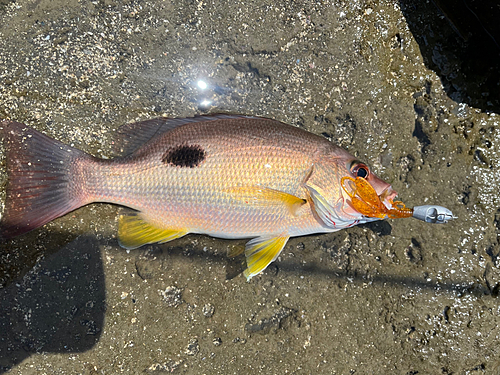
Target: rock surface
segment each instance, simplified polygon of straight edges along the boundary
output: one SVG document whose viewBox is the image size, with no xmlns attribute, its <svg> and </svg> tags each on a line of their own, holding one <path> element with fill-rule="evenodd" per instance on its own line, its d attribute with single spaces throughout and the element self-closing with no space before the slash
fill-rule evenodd
<svg viewBox="0 0 500 375">
<path fill-rule="evenodd" d="M 271 117 L 328 137 L 371 165 L 378 175 L 391 183 L 407 206 L 435 203 L 450 208 L 459 219 L 442 227 L 409 219 L 378 222 L 330 234 L 292 239 L 274 265 L 248 283 L 240 273 L 241 258 L 227 259 L 226 253 L 245 243 L 191 235 L 167 244 L 126 252 L 116 242 L 117 207 L 103 204 L 85 207 L 23 237 L 0 244 L 0 373 L 9 369 L 11 374 L 109 374 L 120 373 L 239 374 L 243 368 L 250 374 L 322 373 L 335 374 L 426 374 L 499 373 L 499 223 L 500 149 L 498 103 L 487 87 L 464 81 L 462 54 L 446 54 L 453 30 L 430 1 L 294 1 L 290 2 L 122 1 L 0 0 L 0 118 L 15 119 L 96 156 L 112 157 L 113 134 L 120 124 L 162 115 L 179 117 L 210 112 L 228 112 Z M 4 198 L 5 174 L 0 171 L 0 199 Z M 471 86 L 477 96 L 468 101 Z"/>
</svg>

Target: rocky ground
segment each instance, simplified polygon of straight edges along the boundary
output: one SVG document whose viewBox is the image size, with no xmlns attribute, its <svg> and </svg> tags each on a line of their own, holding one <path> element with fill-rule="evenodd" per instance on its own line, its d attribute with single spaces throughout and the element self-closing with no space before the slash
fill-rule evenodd
<svg viewBox="0 0 500 375">
<path fill-rule="evenodd" d="M 291 2 L 123 1 L 4 0 L 0 2 L 0 118 L 15 119 L 96 156 L 111 157 L 114 130 L 121 124 L 162 115 L 180 117 L 203 113 L 229 112 L 271 117 L 326 136 L 367 162 L 380 176 L 391 183 L 407 206 L 434 203 L 451 208 L 459 219 L 441 227 L 409 219 L 384 221 L 329 234 L 292 239 L 276 262 L 248 283 L 241 274 L 243 258 L 229 259 L 226 252 L 245 243 L 192 235 L 170 243 L 126 252 L 115 241 L 118 207 L 100 204 L 85 207 L 23 237 L 0 244 L 0 371 L 15 374 L 112 374 L 116 373 L 253 374 L 315 373 L 336 374 L 499 374 L 500 225 L 498 164 L 500 160 L 498 100 L 494 85 L 485 85 L 493 71 L 485 68 L 472 81 L 453 45 L 466 45 L 432 3 L 417 1 L 295 1 Z M 5 186 L 6 175 L 2 169 L 0 183 Z"/>
</svg>

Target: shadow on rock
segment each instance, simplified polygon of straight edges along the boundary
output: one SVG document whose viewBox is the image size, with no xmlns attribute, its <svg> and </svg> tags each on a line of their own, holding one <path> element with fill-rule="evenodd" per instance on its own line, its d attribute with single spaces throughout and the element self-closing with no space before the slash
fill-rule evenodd
<svg viewBox="0 0 500 375">
<path fill-rule="evenodd" d="M 103 327 L 105 307 L 105 286 L 103 268 L 98 242 L 91 237 L 81 236 L 54 254 L 40 262 L 20 280 L 11 283 L 0 292 L 1 305 L 0 310 L 0 373 L 5 372 L 32 354 L 42 352 L 53 352 L 62 353 L 81 352 L 92 348 L 98 340 Z"/>
<path fill-rule="evenodd" d="M 401 8 L 411 31 L 420 48 L 426 66 L 437 73 L 449 97 L 458 103 L 466 103 L 470 106 L 498 113 L 500 109 L 500 28 L 500 6 L 495 2 L 476 0 L 435 0 L 431 2 L 416 0 L 400 0 Z"/>
<path fill-rule="evenodd" d="M 105 280 L 99 242 L 91 236 L 80 236 L 52 255 L 40 262 L 21 279 L 12 282 L 5 288 L 0 290 L 0 373 L 6 372 L 32 354 L 43 352 L 68 353 L 81 352 L 91 349 L 98 341 L 103 328 L 105 309 Z M 370 282 L 375 284 L 420 290 L 440 290 L 457 295 L 472 294 L 491 294 L 483 285 L 472 285 L 466 280 L 428 281 L 420 277 L 410 277 L 395 275 L 374 275 L 367 278 L 366 275 L 353 272 L 345 273 L 316 263 L 306 265 L 289 260 L 273 263 L 266 272 L 272 274 L 272 270 L 301 275 L 322 275 L 347 282 L 360 283 Z M 228 259 L 225 253 L 207 252 L 193 245 L 183 246 L 165 245 L 149 245 L 136 254 L 136 270 L 141 278 L 155 278 L 162 268 L 157 263 L 162 261 L 166 254 L 170 257 L 190 257 L 197 262 L 206 262 L 207 258 L 222 264 L 235 263 L 233 277 L 242 271 L 243 254 L 238 255 L 234 260 Z M 264 320 L 257 326 L 250 325 L 246 327 L 247 332 L 272 330 L 281 325 L 284 318 L 293 315 L 289 310 L 280 315 Z M 371 227 L 375 232 L 390 233 L 390 227 Z M 230 241 L 234 244 L 243 245 L 243 241 Z M 172 290 L 172 297 L 175 304 L 176 291 Z M 263 279 L 256 278 L 255 283 Z"/>
<path fill-rule="evenodd" d="M 272 262 L 266 269 L 263 277 L 255 277 L 250 282 L 259 282 L 269 277 L 274 277 L 280 272 L 299 276 L 318 275 L 348 282 L 363 284 L 369 283 L 377 285 L 385 285 L 398 289 L 429 290 L 445 292 L 456 296 L 469 295 L 476 295 L 480 296 L 493 294 L 485 284 L 474 282 L 469 279 L 458 279 L 430 280 L 426 277 L 421 276 L 410 276 L 394 275 L 381 273 L 367 275 L 365 270 L 340 271 L 335 267 L 316 262 L 311 262 L 305 265 L 296 260 L 285 260 L 278 262 Z M 173 244 L 150 245 L 146 246 L 136 253 L 136 269 L 140 278 L 155 279 L 158 275 L 166 256 L 173 258 L 184 258 L 189 257 L 196 262 L 205 263 L 209 259 L 213 262 L 223 265 L 226 270 L 226 279 L 229 280 L 239 276 L 246 267 L 245 257 L 243 251 L 234 257 L 227 256 L 224 251 L 216 252 L 206 251 L 193 244 L 188 244 L 184 246 L 177 246 Z M 421 261 L 420 248 L 421 244 L 415 238 L 407 252 L 408 262 L 417 263 Z M 392 227 L 386 221 L 387 227 L 382 220 L 381 225 L 365 224 L 373 232 L 383 236 L 391 233 Z M 224 240 L 229 249 L 233 245 L 244 248 L 244 240 Z M 213 244 L 209 248 L 215 248 L 218 246 Z M 203 237 L 205 236 L 190 234 L 193 236 Z M 203 241 L 210 241 L 209 236 Z"/>
</svg>

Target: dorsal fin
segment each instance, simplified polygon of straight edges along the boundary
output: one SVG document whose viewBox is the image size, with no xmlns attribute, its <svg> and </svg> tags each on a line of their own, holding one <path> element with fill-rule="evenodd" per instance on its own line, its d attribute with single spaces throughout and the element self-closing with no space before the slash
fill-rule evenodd
<svg viewBox="0 0 500 375">
<path fill-rule="evenodd" d="M 131 154 L 144 144 L 153 138 L 188 123 L 213 121 L 223 119 L 248 118 L 256 118 L 249 116 L 221 114 L 214 114 L 212 115 L 198 115 L 194 117 L 186 118 L 171 118 L 163 117 L 122 125 L 117 131 L 117 136 L 114 145 L 114 152 L 116 156 L 125 156 Z"/>
</svg>

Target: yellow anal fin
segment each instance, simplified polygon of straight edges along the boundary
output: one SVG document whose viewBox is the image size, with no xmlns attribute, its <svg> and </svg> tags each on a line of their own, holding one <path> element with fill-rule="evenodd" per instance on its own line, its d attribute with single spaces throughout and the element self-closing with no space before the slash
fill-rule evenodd
<svg viewBox="0 0 500 375">
<path fill-rule="evenodd" d="M 261 206 L 266 207 L 276 205 L 285 205 L 289 210 L 292 215 L 297 215 L 299 210 L 307 201 L 288 193 L 270 188 L 258 186 L 242 186 L 238 187 L 232 187 L 224 190 L 231 195 L 232 198 L 237 199 L 253 206 Z"/>
<path fill-rule="evenodd" d="M 276 259 L 284 247 L 290 236 L 278 236 L 274 237 L 268 236 L 263 236 L 251 240 L 246 244 L 245 253 L 247 263 L 247 267 L 244 272 L 244 274 L 248 281 L 254 276 L 258 275 L 260 273 L 272 262 Z"/>
<path fill-rule="evenodd" d="M 159 228 L 147 222 L 138 214 L 136 215 L 124 215 L 120 216 L 119 221 L 118 238 L 120 246 L 126 249 L 134 249 L 146 244 L 157 243 L 163 243 L 183 236 L 189 232 L 184 229 L 167 229 Z"/>
</svg>

